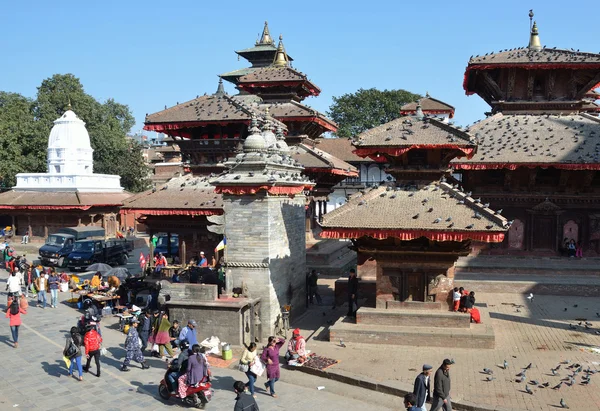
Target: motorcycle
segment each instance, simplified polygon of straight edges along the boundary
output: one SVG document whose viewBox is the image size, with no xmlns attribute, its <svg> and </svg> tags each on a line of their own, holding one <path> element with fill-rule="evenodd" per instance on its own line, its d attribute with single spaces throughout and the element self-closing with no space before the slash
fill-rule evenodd
<svg viewBox="0 0 600 411">
<path fill-rule="evenodd" d="M 212 398 L 212 393 L 211 386 L 212 388 L 211 382 L 207 381 L 205 382 L 199 383 L 197 387 L 188 386 L 185 399 L 183 397 L 183 403 L 190 406 L 193 406 L 199 409 L 204 409 L 206 405 Z M 168 400 L 172 397 L 180 398 L 177 393 L 172 394 L 168 384 L 168 374 L 172 372 L 178 368 L 175 360 L 167 369 L 164 376 L 159 385 L 158 389 L 160 397 L 165 400 Z"/>
</svg>

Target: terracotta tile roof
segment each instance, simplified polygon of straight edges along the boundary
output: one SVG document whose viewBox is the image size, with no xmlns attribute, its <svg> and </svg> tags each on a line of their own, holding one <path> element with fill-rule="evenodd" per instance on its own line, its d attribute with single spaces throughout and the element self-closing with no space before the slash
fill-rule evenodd
<svg viewBox="0 0 600 411">
<path fill-rule="evenodd" d="M 405 116 L 366 131 L 358 135 L 358 140 L 354 143 L 357 148 L 386 146 L 401 147 L 408 147 L 418 145 L 453 145 L 463 147 L 474 147 L 475 144 L 473 136 L 459 128 L 430 117 L 425 117 L 422 119 L 410 116 Z"/>
<path fill-rule="evenodd" d="M 148 125 L 155 123 L 192 122 L 203 121 L 201 122 L 220 121 L 226 119 L 229 121 L 245 121 L 250 119 L 252 112 L 234 99 L 225 94 L 213 94 L 198 97 L 189 101 L 149 115 L 145 118 L 145 124 Z"/>
<path fill-rule="evenodd" d="M 324 215 L 321 225 L 324 229 L 344 228 L 359 229 L 404 230 L 429 230 L 443 232 L 466 232 L 470 231 L 493 232 L 505 232 L 509 224 L 507 220 L 473 198 L 446 183 L 436 182 L 419 189 L 411 187 L 390 184 L 364 190 L 352 196 L 346 204 Z"/>
<path fill-rule="evenodd" d="M 402 106 L 400 110 L 401 114 L 405 115 L 415 113 L 417 108 L 417 104 L 420 103 L 423 113 L 428 114 L 443 114 L 447 113 L 452 117 L 454 116 L 455 108 L 452 106 L 446 103 L 426 95 L 426 97 L 419 99 L 419 102 L 414 102 L 408 103 Z"/>
<path fill-rule="evenodd" d="M 587 114 L 563 115 L 520 115 L 514 114 L 506 115 L 498 113 L 471 126 L 469 132 L 477 137 L 478 145 L 478 152 L 470 159 L 463 158 L 451 161 L 451 165 L 480 163 L 485 164 L 553 163 L 564 164 L 600 164 L 600 118 Z"/>
<path fill-rule="evenodd" d="M 292 147 L 290 147 L 290 156 L 297 161 L 307 169 L 339 170 L 336 174 L 345 173 L 343 174 L 358 176 L 358 170 L 350 164 L 318 148 L 314 148 L 302 143 Z"/>
<path fill-rule="evenodd" d="M 125 191 L 121 193 L 103 193 L 59 192 L 20 191 L 11 190 L 4 193 L 0 194 L 0 206 L 82 206 L 109 205 L 120 206 L 125 200 L 133 195 Z"/>
<path fill-rule="evenodd" d="M 320 91 L 320 89 L 309 81 L 306 75 L 288 66 L 282 67 L 268 66 L 255 69 L 250 73 L 238 79 L 238 84 L 262 82 L 280 82 L 299 81 L 311 84 L 313 88 L 315 88 Z"/>
<path fill-rule="evenodd" d="M 559 63 L 566 64 L 600 64 L 600 54 L 593 53 L 581 52 L 571 49 L 544 48 L 538 51 L 524 47 L 520 48 L 503 50 L 495 53 L 489 53 L 485 55 L 472 57 L 469 61 L 469 66 L 476 65 L 503 64 L 517 65 L 540 64 L 540 63 L 549 64 Z"/>
<path fill-rule="evenodd" d="M 124 202 L 123 208 L 128 209 L 175 209 L 222 210 L 223 204 L 221 195 L 214 192 L 214 187 L 208 183 L 208 177 L 196 177 L 189 174 L 184 176 L 172 178 L 166 183 L 151 190 L 135 195 Z"/>
<path fill-rule="evenodd" d="M 355 155 L 354 152 L 355 148 L 352 144 L 352 140 L 345 138 L 320 138 L 316 140 L 317 148 L 334 156 L 342 160 L 350 163 L 361 162 L 368 162 L 372 164 L 373 160 Z"/>
<path fill-rule="evenodd" d="M 186 102 L 147 116 L 145 122 L 144 129 L 151 130 L 168 132 L 169 127 L 165 127 L 164 124 L 174 124 L 204 122 L 209 123 L 213 122 L 220 123 L 224 121 L 231 122 L 235 121 L 242 122 L 249 122 L 253 114 L 262 121 L 267 117 L 264 108 L 252 103 L 252 100 L 243 99 L 239 99 L 234 96 L 216 93 L 211 95 L 202 96 L 190 101 Z M 275 127 L 280 126 L 287 131 L 286 125 L 274 118 L 270 118 Z"/>
<path fill-rule="evenodd" d="M 269 107 L 269 114 L 274 117 L 284 121 L 288 118 L 302 117 L 307 118 L 314 118 L 322 122 L 327 130 L 333 131 L 337 131 L 337 124 L 320 112 L 312 108 L 295 101 L 291 101 L 287 102 L 272 102 L 260 104 L 260 109 L 264 110 L 265 107 Z"/>
</svg>

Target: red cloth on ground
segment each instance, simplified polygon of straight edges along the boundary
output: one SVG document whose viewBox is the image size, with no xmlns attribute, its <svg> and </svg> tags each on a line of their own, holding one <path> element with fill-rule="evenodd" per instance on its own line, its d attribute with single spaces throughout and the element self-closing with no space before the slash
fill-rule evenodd
<svg viewBox="0 0 600 411">
<path fill-rule="evenodd" d="M 477 308 L 473 308 L 470 310 L 471 320 L 478 324 L 481 323 L 481 319 L 479 310 Z"/>
</svg>

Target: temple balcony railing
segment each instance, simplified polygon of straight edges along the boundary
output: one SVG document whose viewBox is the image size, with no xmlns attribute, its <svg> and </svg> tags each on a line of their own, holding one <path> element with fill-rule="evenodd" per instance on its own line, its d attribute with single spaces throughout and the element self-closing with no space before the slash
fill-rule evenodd
<svg viewBox="0 0 600 411">
<path fill-rule="evenodd" d="M 191 153 L 197 153 L 201 152 L 206 153 L 216 153 L 220 152 L 227 153 L 232 153 L 238 150 L 241 141 L 241 139 L 204 139 L 180 140 L 177 142 L 182 154 Z"/>
</svg>

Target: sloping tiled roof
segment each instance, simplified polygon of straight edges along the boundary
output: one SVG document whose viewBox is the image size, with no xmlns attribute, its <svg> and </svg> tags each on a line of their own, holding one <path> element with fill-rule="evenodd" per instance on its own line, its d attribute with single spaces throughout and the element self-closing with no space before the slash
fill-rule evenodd
<svg viewBox="0 0 600 411">
<path fill-rule="evenodd" d="M 420 189 L 409 187 L 385 185 L 364 190 L 352 196 L 346 204 L 324 215 L 321 225 L 324 230 L 348 229 L 361 230 L 409 230 L 417 231 L 422 230 L 441 233 L 467 233 L 471 232 L 504 233 L 508 227 L 508 221 L 484 205 L 446 183 L 435 182 Z"/>
<path fill-rule="evenodd" d="M 0 208 L 23 207 L 29 207 L 36 208 L 37 206 L 47 208 L 53 206 L 68 208 L 70 206 L 74 208 L 81 208 L 85 206 L 119 206 L 125 202 L 123 201 L 133 195 L 125 191 L 121 193 L 92 193 L 70 192 L 47 192 L 11 190 L 4 193 L 0 194 Z"/>
<path fill-rule="evenodd" d="M 448 113 L 451 119 L 454 116 L 455 108 L 452 106 L 440 100 L 431 97 L 428 95 L 422 98 L 417 102 L 408 103 L 402 106 L 400 110 L 401 114 L 405 115 L 408 114 L 412 114 L 416 112 L 417 106 L 419 103 L 424 114 L 444 114 Z"/>
<path fill-rule="evenodd" d="M 527 47 L 503 50 L 495 53 L 489 53 L 485 55 L 472 57 L 469 61 L 469 66 L 474 65 L 505 64 L 517 65 L 540 64 L 552 64 L 556 63 L 569 64 L 600 64 L 600 54 L 583 52 L 572 50 L 552 48 L 544 48 L 538 51 L 530 49 Z"/>
<path fill-rule="evenodd" d="M 258 68 L 256 67 L 247 67 L 249 68 L 244 68 L 238 69 L 225 73 L 218 75 L 222 78 L 228 81 L 233 82 L 233 78 L 237 77 L 241 77 L 251 73 Z"/>
<path fill-rule="evenodd" d="M 356 149 L 352 144 L 352 140 L 345 138 L 320 138 L 316 140 L 317 148 L 347 162 L 374 162 L 372 160 L 358 156 L 352 152 Z"/>
<path fill-rule="evenodd" d="M 430 146 L 439 145 L 450 145 L 462 147 L 473 147 L 475 143 L 472 135 L 458 128 L 431 117 L 424 117 L 421 119 L 405 116 L 366 131 L 358 135 L 358 140 L 355 144 L 356 148 L 388 146 L 399 147 L 406 147 L 424 145 Z"/>
<path fill-rule="evenodd" d="M 478 152 L 470 159 L 458 159 L 451 162 L 452 166 L 459 168 L 461 163 L 467 168 L 471 165 L 478 164 L 492 166 L 488 168 L 514 168 L 520 164 L 553 164 L 558 167 L 571 168 L 575 165 L 579 165 L 583 168 L 600 168 L 600 118 L 587 114 L 561 115 L 506 115 L 499 113 L 471 126 L 469 131 L 476 136 L 478 143 Z"/>
<path fill-rule="evenodd" d="M 124 202 L 123 209 L 140 209 L 147 210 L 151 209 L 184 210 L 216 210 L 219 215 L 223 207 L 222 196 L 214 192 L 214 187 L 208 183 L 208 177 L 196 177 L 189 174 L 187 175 L 173 178 L 166 183 L 151 190 L 135 195 Z"/>
<path fill-rule="evenodd" d="M 355 167 L 344 161 L 318 148 L 314 148 L 302 143 L 292 147 L 290 147 L 290 156 L 297 161 L 307 169 L 323 169 L 323 171 L 331 172 L 334 174 L 341 174 L 351 176 L 358 176 L 358 171 Z"/>
<path fill-rule="evenodd" d="M 333 131 L 337 131 L 337 124 L 320 112 L 312 108 L 295 101 L 289 101 L 291 102 L 263 103 L 260 106 L 261 110 L 269 106 L 269 114 L 274 117 L 284 122 L 287 118 L 294 118 L 298 117 L 313 118 L 319 122 L 326 130 Z"/>
<path fill-rule="evenodd" d="M 242 77 L 238 81 L 239 84 L 260 82 L 277 82 L 300 81 L 310 83 L 306 75 L 288 66 L 280 67 L 268 66 L 255 69 L 250 73 Z M 314 88 L 319 88 L 313 85 Z"/>
<path fill-rule="evenodd" d="M 205 122 L 226 120 L 231 121 L 249 120 L 251 116 L 250 112 L 232 98 L 225 94 L 212 94 L 198 97 L 189 101 L 146 116 L 145 124 L 177 122 L 190 122 L 201 121 Z"/>
</svg>

